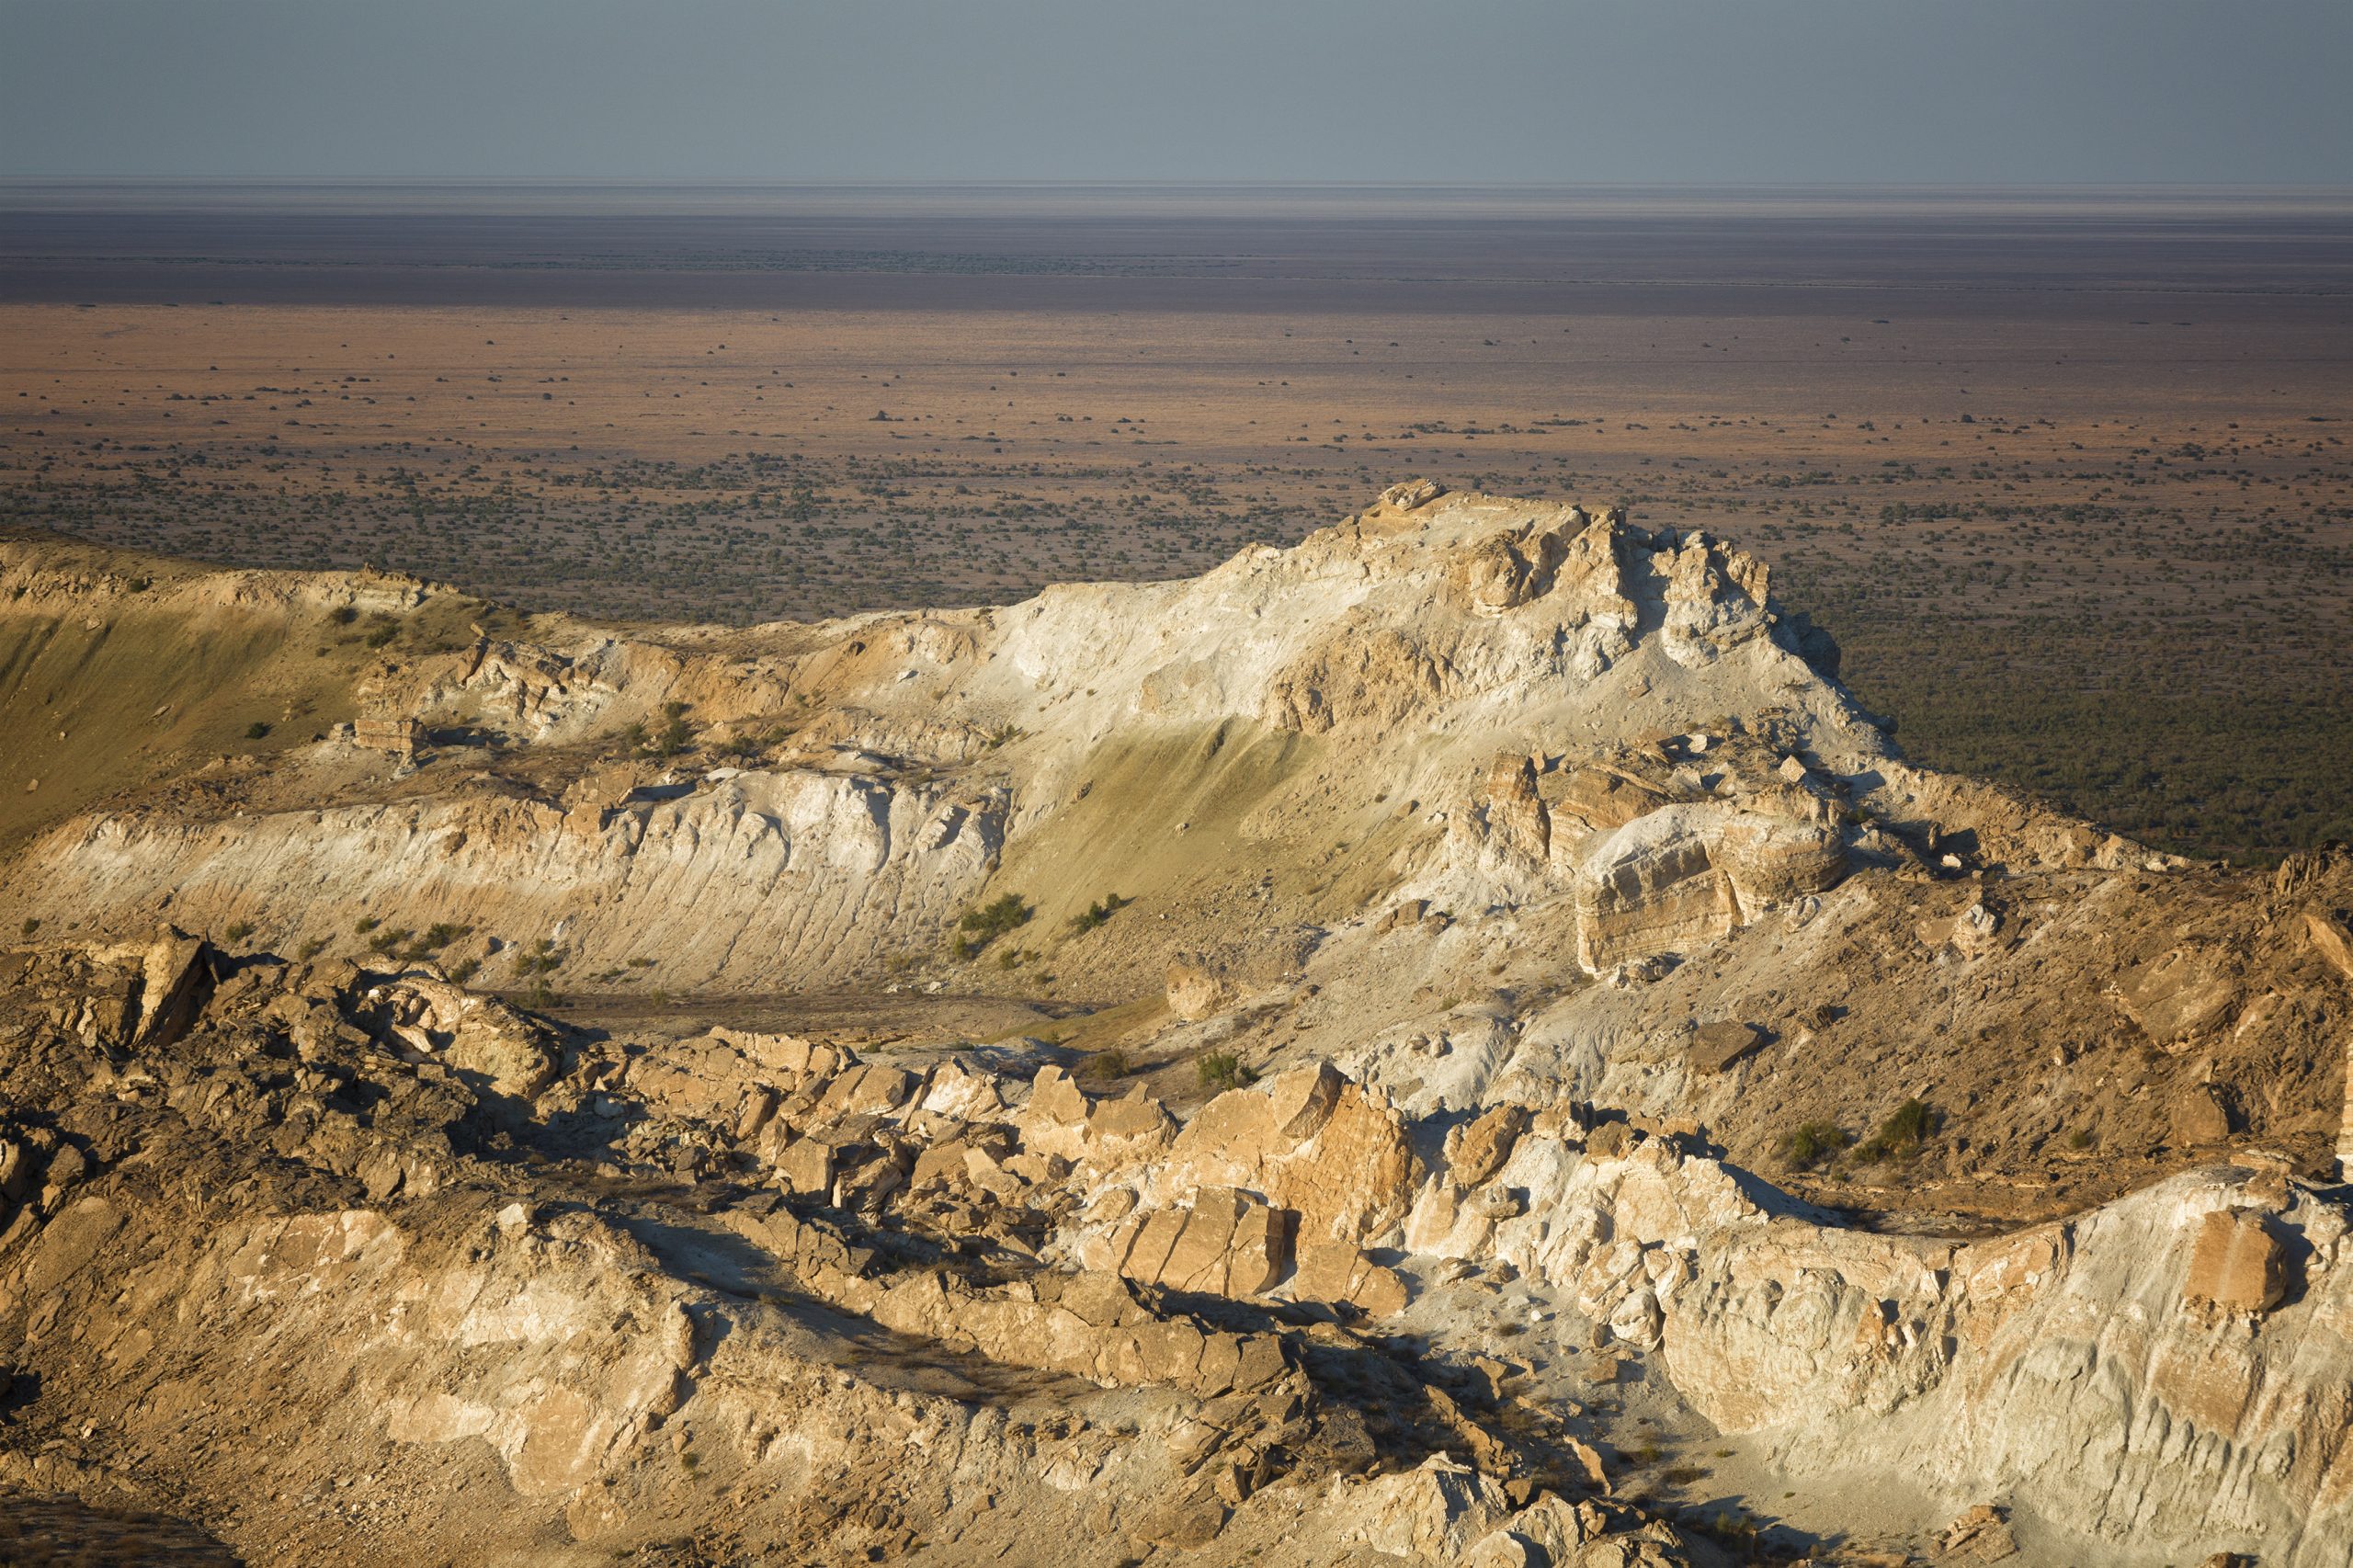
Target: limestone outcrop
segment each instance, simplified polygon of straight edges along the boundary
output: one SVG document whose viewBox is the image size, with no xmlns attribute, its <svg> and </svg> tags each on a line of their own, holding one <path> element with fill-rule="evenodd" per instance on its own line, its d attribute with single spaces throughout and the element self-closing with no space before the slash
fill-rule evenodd
<svg viewBox="0 0 2353 1568">
<path fill-rule="evenodd" d="M 262 659 L 318 728 L 228 756 L 167 660 L 118 707 L 153 727 L 0 863 L 0 1482 L 192 1517 L 259 1561 L 1006 1561 L 1671 1565 L 1750 1551 L 1790 1561 L 2190 1561 L 2215 1551 L 2336 1568 L 2353 1540 L 2352 1219 L 2332 1160 L 2353 1142 L 2343 1020 L 2353 1007 L 2353 858 L 2318 851 L 2263 874 L 2188 866 L 2002 792 L 1905 765 L 1772 597 L 1764 563 L 1701 528 L 1406 484 L 1289 551 L 1256 546 L 1196 581 L 1058 585 L 1020 605 L 734 630 L 492 618 L 438 586 L 374 576 L 194 575 L 150 597 L 0 544 L 0 628 L 95 622 L 157 643 L 193 626 L 286 648 L 364 612 L 413 625 L 358 678 Z"/>
</svg>

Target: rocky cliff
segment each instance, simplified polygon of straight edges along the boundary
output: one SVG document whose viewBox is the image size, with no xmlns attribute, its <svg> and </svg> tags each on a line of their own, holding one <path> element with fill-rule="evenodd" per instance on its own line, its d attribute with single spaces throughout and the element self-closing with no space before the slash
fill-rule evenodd
<svg viewBox="0 0 2353 1568">
<path fill-rule="evenodd" d="M 733 631 L 518 619 L 423 583 L 161 573 L 15 547 L 0 558 L 0 704 L 17 735 L 152 723 L 6 855 L 0 964 L 0 1331 L 14 1368 L 0 1481 L 195 1519 L 256 1560 L 940 1561 L 1582 1563 L 1816 1560 L 2343 1562 L 2353 1531 L 2344 1021 L 2353 999 L 2353 858 L 2327 851 L 2260 875 L 2186 865 L 1984 787 L 1909 767 L 1779 613 L 1762 562 L 1699 530 L 1410 484 L 1290 551 L 1252 550 L 1197 581 L 1059 587 L 1024 605 Z M 153 651 L 182 646 L 275 705 L 256 722 Z"/>
</svg>

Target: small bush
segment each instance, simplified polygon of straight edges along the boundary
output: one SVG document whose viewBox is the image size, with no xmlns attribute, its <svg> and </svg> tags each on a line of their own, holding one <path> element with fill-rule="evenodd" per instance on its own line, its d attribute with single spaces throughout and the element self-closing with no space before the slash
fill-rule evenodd
<svg viewBox="0 0 2353 1568">
<path fill-rule="evenodd" d="M 1102 926 L 1118 911 L 1132 902 L 1116 893 L 1110 893 L 1092 904 L 1082 914 L 1072 918 L 1071 926 L 1074 934 L 1084 934 Z"/>
<path fill-rule="evenodd" d="M 370 649 L 380 649 L 388 645 L 399 635 L 401 628 L 398 622 L 390 616 L 380 614 L 371 618 L 369 629 L 363 638 L 364 644 Z"/>
<path fill-rule="evenodd" d="M 1029 956 L 1020 948 L 1010 948 L 1001 952 L 995 961 L 1001 969 L 1009 971 L 1017 968 Z"/>
<path fill-rule="evenodd" d="M 2095 1142 L 2095 1137 L 2089 1130 L 2079 1128 L 2070 1132 L 2066 1141 L 2067 1145 L 2071 1150 L 2083 1151 L 2091 1148 Z"/>
<path fill-rule="evenodd" d="M 1116 1048 L 1095 1051 L 1078 1065 L 1077 1075 L 1093 1080 L 1105 1080 L 1126 1076 L 1131 1065 L 1125 1052 Z"/>
<path fill-rule="evenodd" d="M 250 740 L 257 740 L 267 737 L 271 732 L 271 725 L 263 721 L 254 721 L 245 731 L 245 737 Z"/>
<path fill-rule="evenodd" d="M 329 618 L 335 624 L 348 626 L 358 619 L 358 613 L 357 608 L 350 605 L 343 605 L 335 608 L 329 613 Z"/>
<path fill-rule="evenodd" d="M 22 936 L 28 938 L 34 936 L 40 929 L 41 923 L 38 917 L 27 917 L 20 927 Z"/>
<path fill-rule="evenodd" d="M 535 940 L 528 950 L 517 951 L 512 961 L 513 971 L 517 976 L 526 978 L 544 975 L 556 970 L 567 961 L 568 955 L 556 948 L 551 938 L 543 937 Z"/>
<path fill-rule="evenodd" d="M 465 984 L 479 970 L 479 960 L 468 959 L 448 967 L 448 978 L 454 983 Z"/>
<path fill-rule="evenodd" d="M 1196 1061 L 1199 1082 L 1205 1086 L 1224 1090 L 1247 1086 L 1258 1079 L 1256 1070 L 1245 1063 L 1233 1052 L 1213 1051 L 1205 1053 Z"/>
<path fill-rule="evenodd" d="M 1869 1162 L 1913 1156 L 1942 1125 L 1942 1116 L 1916 1098 L 1907 1098 L 1893 1111 L 1876 1132 L 1857 1150 L 1857 1158 Z"/>
<path fill-rule="evenodd" d="M 373 915 L 363 915 L 355 922 L 354 929 L 356 934 L 364 936 L 378 927 L 379 922 Z"/>
<path fill-rule="evenodd" d="M 1802 1124 L 1784 1138 L 1780 1151 L 1783 1163 L 1791 1169 L 1810 1170 L 1853 1144 L 1853 1137 L 1833 1122 L 1813 1119 Z"/>
<path fill-rule="evenodd" d="M 327 942 L 324 938 L 313 937 L 304 941 L 297 950 L 297 961 L 308 962 L 313 960 L 327 947 Z"/>
<path fill-rule="evenodd" d="M 675 756 L 687 750 L 691 743 L 691 733 L 685 720 L 689 704 L 673 699 L 664 704 L 664 723 L 659 730 L 649 733 L 642 724 L 632 724 L 624 735 L 642 755 L 657 757 Z"/>
<path fill-rule="evenodd" d="M 250 922 L 241 920 L 231 923 L 224 929 L 224 937 L 231 942 L 241 942 L 252 935 L 255 928 Z"/>
<path fill-rule="evenodd" d="M 1008 893 L 990 903 L 966 912 L 959 921 L 959 933 L 951 942 L 951 950 L 960 960 L 972 959 L 996 938 L 1029 922 L 1035 910 L 1017 894 Z"/>
</svg>

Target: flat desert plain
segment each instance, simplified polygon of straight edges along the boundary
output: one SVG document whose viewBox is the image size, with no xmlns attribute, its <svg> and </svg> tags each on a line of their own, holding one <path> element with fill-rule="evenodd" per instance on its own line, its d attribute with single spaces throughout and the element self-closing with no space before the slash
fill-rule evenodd
<svg viewBox="0 0 2353 1568">
<path fill-rule="evenodd" d="M 1845 679 L 1923 761 L 1995 775 L 2170 848 L 2256 859 L 2353 830 L 2353 203 L 2324 192 L 1779 193 L 1334 190 L 80 191 L 0 191 L 0 524 L 225 563 L 405 570 L 534 609 L 741 622 L 895 606 L 1006 601 L 1061 579 L 1189 575 L 1251 541 L 1290 543 L 1400 479 L 1630 506 L 1639 522 L 1723 533 L 1776 562 L 1775 594 L 1838 637 Z"/>
</svg>

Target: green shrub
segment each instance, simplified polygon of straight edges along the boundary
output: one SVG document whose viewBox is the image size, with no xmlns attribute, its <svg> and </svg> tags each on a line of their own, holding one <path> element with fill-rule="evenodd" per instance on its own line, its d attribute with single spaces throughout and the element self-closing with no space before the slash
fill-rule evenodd
<svg viewBox="0 0 2353 1568">
<path fill-rule="evenodd" d="M 479 960 L 468 959 L 448 967 L 448 978 L 454 983 L 464 985 L 479 970 Z"/>
<path fill-rule="evenodd" d="M 250 922 L 240 920 L 230 923 L 224 929 L 224 937 L 231 943 L 241 942 L 252 935 L 255 928 Z"/>
<path fill-rule="evenodd" d="M 624 733 L 637 750 L 646 756 L 659 757 L 675 756 L 687 750 L 691 743 L 691 733 L 684 718 L 690 705 L 672 699 L 663 704 L 664 722 L 659 730 L 649 733 L 642 724 L 632 724 Z"/>
<path fill-rule="evenodd" d="M 1788 1167 L 1798 1170 L 1810 1170 L 1851 1145 L 1854 1141 L 1851 1135 L 1834 1123 L 1824 1120 L 1811 1120 L 1802 1124 L 1783 1139 L 1780 1151 L 1782 1161 Z"/>
<path fill-rule="evenodd" d="M 304 941 L 297 950 L 297 961 L 308 962 L 313 959 L 328 946 L 327 942 L 324 938 L 313 937 Z"/>
<path fill-rule="evenodd" d="M 1223 1090 L 1247 1086 L 1258 1079 L 1256 1070 L 1245 1063 L 1233 1052 L 1212 1051 L 1205 1053 L 1197 1060 L 1197 1071 L 1199 1081 L 1204 1086 Z"/>
<path fill-rule="evenodd" d="M 271 732 L 271 725 L 265 721 L 254 721 L 245 731 L 245 737 L 250 740 L 257 740 L 267 737 Z"/>
<path fill-rule="evenodd" d="M 1007 893 L 990 903 L 966 912 L 959 921 L 958 935 L 951 940 L 951 949 L 958 960 L 968 960 L 975 956 L 996 938 L 1028 923 L 1034 914 L 1034 908 L 1015 893 Z"/>
<path fill-rule="evenodd" d="M 1109 1048 L 1094 1052 L 1079 1064 L 1076 1075 L 1094 1080 L 1107 1080 L 1125 1076 L 1131 1066 L 1124 1051 L 1116 1048 Z"/>
<path fill-rule="evenodd" d="M 1107 922 L 1111 915 L 1133 901 L 1111 892 L 1092 904 L 1081 915 L 1072 917 L 1071 926 L 1074 934 L 1084 934 L 1098 927 Z"/>
<path fill-rule="evenodd" d="M 28 917 L 23 922 L 21 927 L 22 936 L 28 938 L 34 936 L 40 927 L 41 922 L 38 917 Z"/>
<path fill-rule="evenodd" d="M 375 916 L 364 915 L 356 920 L 354 927 L 355 933 L 363 936 L 375 929 L 379 923 Z"/>
<path fill-rule="evenodd" d="M 563 963 L 565 955 L 555 949 L 551 939 L 540 938 L 529 951 L 518 954 L 514 961 L 514 971 L 519 976 L 543 975 L 554 971 Z"/>
<path fill-rule="evenodd" d="M 1942 1125 L 1942 1116 L 1916 1098 L 1907 1098 L 1893 1111 L 1876 1132 L 1857 1150 L 1857 1158 L 1869 1162 L 1913 1156 Z"/>
</svg>

